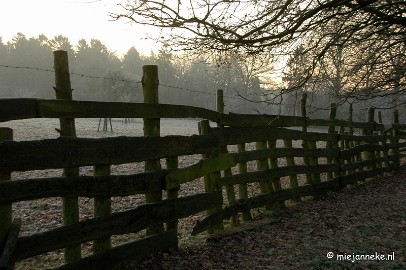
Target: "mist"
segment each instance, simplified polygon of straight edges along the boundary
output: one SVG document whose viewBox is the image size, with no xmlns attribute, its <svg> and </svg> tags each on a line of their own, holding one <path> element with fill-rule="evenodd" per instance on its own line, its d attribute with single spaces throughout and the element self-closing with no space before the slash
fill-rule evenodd
<svg viewBox="0 0 406 270">
<path fill-rule="evenodd" d="M 0 41 L 0 98 L 55 98 L 54 88 L 53 57 L 52 51 L 62 49 L 68 52 L 74 100 L 86 100 L 120 102 L 143 102 L 141 81 L 143 65 L 153 64 L 158 65 L 160 85 L 160 103 L 190 105 L 215 110 L 216 89 L 224 89 L 225 112 L 259 114 L 257 113 L 291 115 L 300 116 L 300 97 L 302 89 L 285 93 L 279 92 L 276 86 L 265 88 L 259 78 L 260 72 L 250 65 L 249 60 L 230 57 L 220 65 L 208 57 L 187 58 L 172 54 L 170 48 L 162 47 L 157 54 L 142 55 L 132 46 L 123 57 L 119 57 L 100 41 L 92 38 L 89 43 L 83 38 L 74 47 L 67 37 L 61 35 L 51 38 L 41 35 L 36 38 L 29 38 L 18 32 L 10 42 L 4 43 Z M 330 103 L 337 101 L 326 91 L 311 91 L 308 100 L 308 115 L 312 118 L 328 118 Z M 354 102 L 354 121 L 365 121 L 366 108 L 373 105 L 379 109 L 382 104 L 390 104 L 390 97 Z M 344 101 L 338 108 L 338 118 L 347 120 L 349 103 Z M 391 123 L 391 110 L 383 110 L 384 123 Z M 261 63 L 268 66 L 273 63 Z M 273 98 L 269 99 L 270 94 Z"/>
</svg>

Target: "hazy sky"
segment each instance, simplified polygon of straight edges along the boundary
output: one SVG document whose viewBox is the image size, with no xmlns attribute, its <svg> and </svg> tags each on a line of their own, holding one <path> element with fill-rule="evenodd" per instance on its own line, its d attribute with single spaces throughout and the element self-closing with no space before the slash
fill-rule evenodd
<svg viewBox="0 0 406 270">
<path fill-rule="evenodd" d="M 156 50 L 155 42 L 145 39 L 148 33 L 152 34 L 158 30 L 136 25 L 131 25 L 127 20 L 111 21 L 108 13 L 118 10 L 117 4 L 125 2 L 127 0 L 14 0 L 2 0 L 0 6 L 0 23 L 1 27 L 0 34 L 4 43 L 11 40 L 16 33 L 20 32 L 24 34 L 28 37 L 36 37 L 42 33 L 49 38 L 53 38 L 56 35 L 63 35 L 68 37 L 74 46 L 80 38 L 84 38 L 89 41 L 92 37 L 100 40 L 111 50 L 116 52 L 120 56 L 123 54 L 132 46 L 136 47 L 138 51 L 144 54 L 149 54 L 151 49 Z"/>
</svg>

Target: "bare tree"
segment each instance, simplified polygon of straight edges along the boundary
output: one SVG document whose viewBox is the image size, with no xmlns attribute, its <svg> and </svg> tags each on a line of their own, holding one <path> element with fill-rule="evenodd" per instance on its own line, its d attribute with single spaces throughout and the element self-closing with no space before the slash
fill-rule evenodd
<svg viewBox="0 0 406 270">
<path fill-rule="evenodd" d="M 139 24 L 148 25 L 170 30 L 168 36 L 162 39 L 173 48 L 181 50 L 196 50 L 200 52 L 215 51 L 219 52 L 234 51 L 241 53 L 272 56 L 275 61 L 285 61 L 300 46 L 304 46 L 304 52 L 311 61 L 304 76 L 284 90 L 298 89 L 323 68 L 326 57 L 336 54 L 338 48 L 345 48 L 352 56 L 346 55 L 348 60 L 345 64 L 351 72 L 351 80 L 346 81 L 346 91 L 340 93 L 342 98 L 364 98 L 382 94 L 383 90 L 396 90 L 402 93 L 405 87 L 406 61 L 405 51 L 406 39 L 406 5 L 404 1 L 396 0 L 310 0 L 306 1 L 294 0 L 229 0 L 161 1 L 131 0 L 122 5 L 122 14 L 111 14 L 116 19 L 125 18 Z M 387 91 L 383 94 L 392 93 L 394 91 Z"/>
</svg>

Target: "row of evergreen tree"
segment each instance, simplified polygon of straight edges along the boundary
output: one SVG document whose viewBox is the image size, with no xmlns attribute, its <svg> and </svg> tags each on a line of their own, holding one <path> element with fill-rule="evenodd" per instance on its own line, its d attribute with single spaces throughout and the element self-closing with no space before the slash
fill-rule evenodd
<svg viewBox="0 0 406 270">
<path fill-rule="evenodd" d="M 219 66 L 210 57 L 188 58 L 175 56 L 169 48 L 164 46 L 158 53 L 152 53 L 148 56 L 141 55 L 133 46 L 121 57 L 107 48 L 100 40 L 92 39 L 88 42 L 84 39 L 79 40 L 76 46 L 72 45 L 68 38 L 62 35 L 56 36 L 51 39 L 43 35 L 36 37 L 27 38 L 23 33 L 17 33 L 10 42 L 4 43 L 0 36 L 0 97 L 25 97 L 54 98 L 53 56 L 52 51 L 61 49 L 68 51 L 74 100 L 83 100 L 142 102 L 142 89 L 140 81 L 142 74 L 142 66 L 148 64 L 155 64 L 159 67 L 160 91 L 160 103 L 192 105 L 214 109 L 215 103 L 215 94 L 217 89 L 223 89 L 225 93 L 226 110 L 234 112 L 250 112 L 259 105 L 245 100 L 259 100 L 261 90 L 259 77 L 255 75 L 247 76 L 243 61 L 229 56 L 227 65 Z"/>
</svg>

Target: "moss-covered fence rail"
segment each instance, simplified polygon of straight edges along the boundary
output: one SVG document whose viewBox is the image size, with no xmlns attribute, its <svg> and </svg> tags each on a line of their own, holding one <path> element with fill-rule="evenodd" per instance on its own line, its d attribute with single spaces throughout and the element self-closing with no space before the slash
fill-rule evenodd
<svg viewBox="0 0 406 270">
<path fill-rule="evenodd" d="M 51 251 L 64 248 L 66 263 L 59 269 L 110 269 L 119 262 L 143 256 L 156 251 L 178 247 L 177 221 L 200 212 L 206 211 L 206 216 L 193 228 L 192 235 L 206 231 L 211 232 L 250 221 L 253 208 L 263 207 L 270 210 L 279 209 L 301 201 L 304 197 L 315 196 L 331 191 L 335 191 L 358 182 L 394 171 L 398 168 L 406 146 L 404 128 L 395 112 L 393 125 L 386 131 L 379 118 L 375 122 L 375 111 L 372 107 L 368 113 L 368 122 L 364 123 L 335 119 L 335 104 L 331 106 L 330 120 L 308 119 L 305 110 L 305 96 L 303 100 L 302 117 L 231 114 L 188 106 L 155 104 L 153 96 L 148 96 L 148 89 L 156 87 L 155 67 L 147 66 L 144 70 L 144 96 L 147 103 L 119 103 L 61 100 L 17 99 L 0 99 L 0 121 L 36 118 L 57 118 L 62 119 L 115 117 L 154 119 L 145 123 L 146 134 L 142 137 L 78 138 L 72 133 L 59 138 L 34 141 L 13 141 L 13 131 L 9 128 L 0 128 L 0 269 L 10 269 L 16 262 Z M 46 198 L 64 197 L 64 225 L 47 231 L 26 236 L 19 236 L 19 229 L 23 220 L 12 215 L 12 203 Z M 193 118 L 204 119 L 199 124 L 200 135 L 159 137 L 159 118 Z M 146 194 L 146 203 L 127 211 L 112 213 L 110 197 Z M 46 170 L 65 167 L 63 176 L 18 180 L 10 180 L 12 171 Z M 77 196 L 94 198 L 95 206 L 93 218 L 77 222 Z M 145 162 L 146 171 L 128 175 L 110 175 L 110 165 Z M 112 247 L 110 236 L 133 233 L 147 229 L 148 236 L 122 245 Z M 178 198 L 178 192 L 184 184 L 193 181 L 204 181 L 205 192 Z M 178 157 L 200 153 L 201 161 L 187 167 L 178 168 Z M 80 244 L 93 241 L 93 255 L 81 259 Z M 75 169 L 84 166 L 94 166 L 94 176 L 80 176 Z M 309 131 L 314 126 L 328 126 L 328 132 L 322 133 Z M 160 162 L 167 162 L 166 170 L 159 167 Z M 217 127 L 209 126 L 209 120 L 218 123 Z M 61 78 L 55 76 L 60 88 Z M 74 120 L 69 127 L 74 129 Z M 166 198 L 161 197 L 166 192 Z"/>
</svg>

